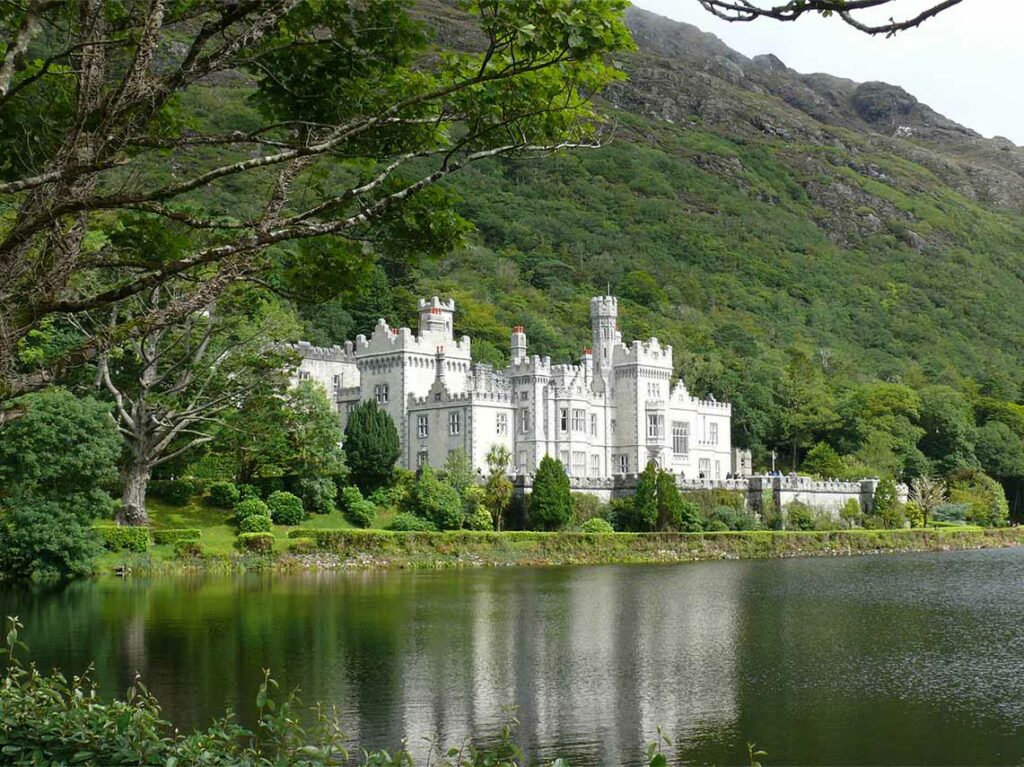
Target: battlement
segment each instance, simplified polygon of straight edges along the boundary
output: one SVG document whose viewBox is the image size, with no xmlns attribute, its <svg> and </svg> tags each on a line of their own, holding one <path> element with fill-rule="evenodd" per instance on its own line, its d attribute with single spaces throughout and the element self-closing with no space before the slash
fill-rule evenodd
<svg viewBox="0 0 1024 767">
<path fill-rule="evenodd" d="M 606 296 L 600 296 L 592 297 L 590 301 L 590 315 L 592 319 L 603 317 L 616 317 L 618 312 L 617 307 L 617 297 L 608 295 Z"/>
<path fill-rule="evenodd" d="M 303 359 L 342 363 L 355 361 L 350 349 L 335 345 L 328 347 L 315 346 L 306 341 L 300 341 L 293 344 L 287 344 L 286 347 L 299 353 Z"/>
<path fill-rule="evenodd" d="M 356 337 L 354 347 L 357 356 L 391 353 L 405 351 L 435 356 L 438 344 L 435 336 L 428 337 L 415 334 L 409 327 L 391 328 L 384 319 L 380 319 L 369 338 L 361 334 Z M 445 355 L 468 360 L 471 356 L 471 338 L 465 335 L 457 340 L 447 340 L 444 345 Z"/>
<path fill-rule="evenodd" d="M 551 360 L 550 356 L 531 355 L 511 362 L 506 370 L 509 376 L 537 375 L 550 377 L 552 369 Z"/>
<path fill-rule="evenodd" d="M 455 303 L 454 299 L 442 300 L 435 296 L 428 299 L 419 299 L 418 306 L 419 312 L 427 311 L 435 314 L 443 312 L 455 313 Z"/>
<path fill-rule="evenodd" d="M 696 404 L 700 409 L 720 411 L 723 413 L 731 413 L 731 404 L 727 402 L 720 402 L 715 399 L 712 394 L 708 399 L 695 399 Z"/>
<path fill-rule="evenodd" d="M 445 407 L 453 405 L 465 405 L 482 402 L 489 402 L 502 403 L 511 405 L 511 391 L 488 391 L 470 390 L 451 393 L 445 388 L 438 397 L 436 392 L 424 396 L 408 395 L 409 409 L 428 409 L 434 407 Z"/>
<path fill-rule="evenodd" d="M 657 338 L 652 337 L 646 341 L 634 340 L 629 345 L 623 344 L 616 344 L 613 353 L 613 366 L 644 364 L 671 370 L 673 362 L 673 350 L 671 345 L 662 346 Z"/>
</svg>

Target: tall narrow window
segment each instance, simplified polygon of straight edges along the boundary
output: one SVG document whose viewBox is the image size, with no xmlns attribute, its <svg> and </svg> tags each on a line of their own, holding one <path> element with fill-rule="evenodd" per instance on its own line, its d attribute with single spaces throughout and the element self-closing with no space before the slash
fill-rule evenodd
<svg viewBox="0 0 1024 767">
<path fill-rule="evenodd" d="M 572 457 L 573 466 L 572 471 L 572 475 L 579 477 L 586 477 L 586 453 L 583 451 L 574 451 Z"/>
<path fill-rule="evenodd" d="M 628 454 L 621 454 L 619 457 L 619 472 L 622 474 L 629 474 L 629 458 Z"/>
<path fill-rule="evenodd" d="M 530 411 L 525 408 L 519 411 L 519 431 L 523 434 L 528 433 L 530 426 L 530 417 L 529 419 Z"/>
<path fill-rule="evenodd" d="M 648 414 L 648 428 L 647 435 L 649 440 L 660 440 L 664 435 L 664 416 L 660 414 Z"/>
<path fill-rule="evenodd" d="M 572 414 L 572 428 L 574 432 L 584 433 L 586 426 L 586 411 L 582 409 L 573 409 Z"/>
<path fill-rule="evenodd" d="M 564 432 L 568 431 L 569 423 L 569 410 L 563 407 L 560 411 L 560 430 Z"/>
<path fill-rule="evenodd" d="M 710 444 L 714 445 L 718 445 L 719 428 L 717 423 L 711 423 L 709 426 L 709 432 Z"/>
<path fill-rule="evenodd" d="M 677 455 L 684 455 L 688 454 L 689 442 L 689 424 L 685 422 L 672 422 L 673 452 Z"/>
<path fill-rule="evenodd" d="M 597 437 L 598 429 L 598 421 L 596 413 L 590 413 L 590 435 L 593 437 Z"/>
<path fill-rule="evenodd" d="M 505 435 L 508 431 L 508 419 L 506 413 L 496 413 L 496 433 L 499 435 Z"/>
<path fill-rule="evenodd" d="M 700 478 L 709 478 L 711 466 L 711 459 L 703 458 L 699 460 L 698 466 L 699 470 Z"/>
<path fill-rule="evenodd" d="M 423 438 L 429 436 L 429 430 L 428 415 L 417 415 L 417 433 L 418 437 Z"/>
<path fill-rule="evenodd" d="M 458 412 L 451 412 L 449 415 L 449 434 L 454 436 L 461 434 L 461 414 Z"/>
<path fill-rule="evenodd" d="M 417 453 L 417 468 L 422 468 L 427 465 L 428 461 L 428 450 L 422 450 Z"/>
<path fill-rule="evenodd" d="M 590 476 L 597 478 L 601 476 L 601 456 L 598 454 L 592 454 L 591 459 Z"/>
</svg>

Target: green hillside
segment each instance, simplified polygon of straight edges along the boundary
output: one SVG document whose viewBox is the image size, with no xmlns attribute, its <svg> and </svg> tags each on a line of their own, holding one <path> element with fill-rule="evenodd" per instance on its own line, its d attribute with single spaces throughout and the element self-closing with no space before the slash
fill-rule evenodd
<svg viewBox="0 0 1024 767">
<path fill-rule="evenodd" d="M 734 439 L 764 461 L 772 448 L 797 461 L 819 440 L 843 453 L 848 470 L 909 475 L 925 470 L 981 464 L 1011 485 L 1019 464 L 1024 475 L 1024 409 L 1016 405 L 1024 323 L 1024 152 L 1002 140 L 990 141 L 936 114 L 897 88 L 794 73 L 774 58 L 747 60 L 693 28 L 632 10 L 629 19 L 641 50 L 622 62 L 631 79 L 602 97 L 610 131 L 603 147 L 526 160 L 514 159 L 475 164 L 452 180 L 460 214 L 473 225 L 464 245 L 441 259 L 391 261 L 333 301 L 297 304 L 308 340 L 326 345 L 369 330 L 377 317 L 409 325 L 418 295 L 445 294 L 458 300 L 457 331 L 472 335 L 477 359 L 502 364 L 512 324 L 525 324 L 532 352 L 574 361 L 589 339 L 587 299 L 609 289 L 620 297 L 621 326 L 626 338 L 656 336 L 674 346 L 677 371 L 693 392 L 734 402 Z M 226 130 L 247 122 L 246 87 L 234 81 L 189 96 L 197 119 Z M 470 45 L 447 5 L 426 2 L 426 20 L 442 29 L 441 42 Z M 987 420 L 1006 422 L 1011 434 L 985 434 Z M 1014 453 L 1011 467 L 994 467 L 992 454 Z M 889 402 L 872 408 L 873 423 L 863 423 L 864 401 Z M 236 201 L 245 189 L 225 189 Z"/>
</svg>

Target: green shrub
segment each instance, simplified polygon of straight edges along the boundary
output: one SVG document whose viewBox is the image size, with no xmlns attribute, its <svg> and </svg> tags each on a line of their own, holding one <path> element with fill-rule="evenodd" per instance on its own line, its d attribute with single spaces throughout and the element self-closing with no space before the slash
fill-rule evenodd
<svg viewBox="0 0 1024 767">
<path fill-rule="evenodd" d="M 151 480 L 147 490 L 148 494 L 176 506 L 183 506 L 187 504 L 196 491 L 193 481 L 182 479 L 173 480 Z"/>
<path fill-rule="evenodd" d="M 188 559 L 201 557 L 203 553 L 202 547 L 196 540 L 179 540 L 174 543 L 173 549 L 176 557 L 182 559 Z"/>
<path fill-rule="evenodd" d="M 194 528 L 183 528 L 181 529 L 171 529 L 153 530 L 151 534 L 153 543 L 157 545 L 173 544 L 179 541 L 191 541 L 198 540 L 201 536 L 201 530 Z"/>
<path fill-rule="evenodd" d="M 709 522 L 720 522 L 725 525 L 726 529 L 733 530 L 751 530 L 757 528 L 757 521 L 753 516 L 745 511 L 730 505 L 722 505 L 714 508 L 707 517 Z"/>
<path fill-rule="evenodd" d="M 373 503 L 368 500 L 362 499 L 351 504 L 348 509 L 345 515 L 348 520 L 355 526 L 363 528 L 370 527 L 375 519 L 377 510 Z"/>
<path fill-rule="evenodd" d="M 242 533 L 251 533 L 270 532 L 272 528 L 272 521 L 270 517 L 259 515 L 254 515 L 244 518 L 239 524 L 239 531 Z"/>
<path fill-rule="evenodd" d="M 320 477 L 299 478 L 296 484 L 296 489 L 306 513 L 328 514 L 334 510 L 337 487 L 332 479 Z"/>
<path fill-rule="evenodd" d="M 387 529 L 391 531 L 413 531 L 424 532 L 437 531 L 437 527 L 430 521 L 406 512 L 399 512 L 392 520 Z"/>
<path fill-rule="evenodd" d="M 238 484 L 237 488 L 239 492 L 239 500 L 242 501 L 252 499 L 260 499 L 260 491 L 255 485 L 249 484 Z"/>
<path fill-rule="evenodd" d="M 931 515 L 933 520 L 939 522 L 948 522 L 965 523 L 969 506 L 965 503 L 945 503 L 936 507 Z"/>
<path fill-rule="evenodd" d="M 786 508 L 786 515 L 787 521 L 786 528 L 790 530 L 813 530 L 815 525 L 815 518 L 810 508 L 801 502 L 797 501 L 792 501 Z"/>
<path fill-rule="evenodd" d="M 241 499 L 241 495 L 239 489 L 234 483 L 226 481 L 218 481 L 213 483 L 209 486 L 208 493 L 209 502 L 214 506 L 221 508 L 233 508 Z"/>
<path fill-rule="evenodd" d="M 315 553 L 318 549 L 317 542 L 314 538 L 304 537 L 290 539 L 289 548 L 289 552 L 296 554 L 306 554 Z"/>
<path fill-rule="evenodd" d="M 708 524 L 707 530 L 710 532 L 724 532 L 729 531 L 729 526 L 720 520 L 716 519 L 715 520 L 711 520 Z"/>
<path fill-rule="evenodd" d="M 291 493 L 284 491 L 278 491 L 271 494 L 267 500 L 271 518 L 276 524 L 293 526 L 299 524 L 306 516 L 301 499 Z"/>
<path fill-rule="evenodd" d="M 235 522 L 239 523 L 246 518 L 252 516 L 270 516 L 268 504 L 258 499 L 249 499 L 239 502 L 235 507 Z"/>
<path fill-rule="evenodd" d="M 463 507 L 464 513 L 463 527 L 470 530 L 487 531 L 494 529 L 494 523 L 490 511 L 485 507 L 486 493 L 482 487 L 475 485 L 467 485 L 462 492 Z"/>
<path fill-rule="evenodd" d="M 586 533 L 613 533 L 614 529 L 611 523 L 599 517 L 592 517 L 584 522 L 580 529 Z"/>
<path fill-rule="evenodd" d="M 117 526 L 103 526 L 98 528 L 103 541 L 104 548 L 110 551 L 126 551 L 143 552 L 148 550 L 150 545 L 150 532 L 148 527 Z"/>
<path fill-rule="evenodd" d="M 408 491 L 409 485 L 403 484 L 396 484 L 390 486 L 378 488 L 367 498 L 379 508 L 399 508 L 404 502 Z"/>
<path fill-rule="evenodd" d="M 239 534 L 237 541 L 237 545 L 242 549 L 246 551 L 261 553 L 269 553 L 273 551 L 274 541 L 274 537 L 271 533 L 265 532 L 247 532 Z"/>
</svg>

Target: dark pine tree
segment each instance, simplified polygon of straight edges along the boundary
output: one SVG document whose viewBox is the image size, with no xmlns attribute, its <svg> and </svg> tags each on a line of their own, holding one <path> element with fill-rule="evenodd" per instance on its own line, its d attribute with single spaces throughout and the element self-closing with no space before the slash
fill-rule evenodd
<svg viewBox="0 0 1024 767">
<path fill-rule="evenodd" d="M 344 451 L 352 482 L 366 495 L 381 487 L 386 486 L 392 479 L 394 465 L 400 455 L 399 435 L 393 421 L 388 413 L 380 409 L 375 401 L 369 400 L 359 404 L 350 412 L 345 431 Z"/>
<path fill-rule="evenodd" d="M 539 464 L 530 498 L 529 509 L 529 518 L 532 528 L 543 530 L 556 530 L 565 526 L 571 518 L 572 510 L 572 500 L 569 479 L 561 462 L 545 455 Z"/>
</svg>

